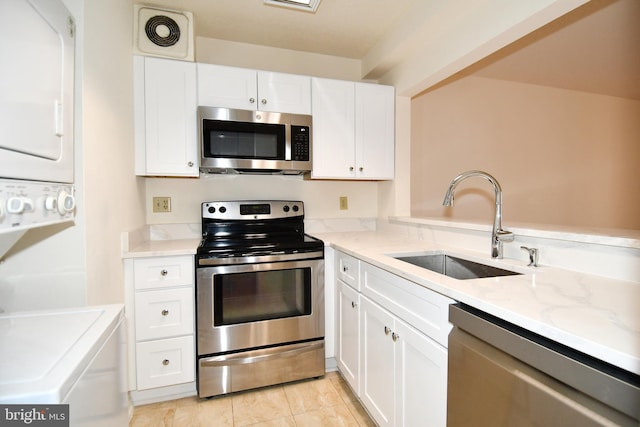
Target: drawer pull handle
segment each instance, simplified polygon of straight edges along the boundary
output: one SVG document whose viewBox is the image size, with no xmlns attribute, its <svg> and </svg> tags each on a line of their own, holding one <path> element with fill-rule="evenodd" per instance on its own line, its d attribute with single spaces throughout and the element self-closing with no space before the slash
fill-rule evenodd
<svg viewBox="0 0 640 427">
<path fill-rule="evenodd" d="M 164 270 L 161 270 L 160 274 L 163 276 L 167 276 L 168 272 L 166 269 L 162 269 Z"/>
<path fill-rule="evenodd" d="M 162 362 L 162 363 L 164 366 L 168 366 L 170 362 L 168 359 L 164 359 Z"/>
<path fill-rule="evenodd" d="M 385 335 L 388 335 L 391 331 L 391 329 L 386 326 L 384 328 Z"/>
<path fill-rule="evenodd" d="M 169 310 L 165 309 L 164 308 L 161 312 L 162 316 L 167 316 L 169 314 Z"/>
</svg>

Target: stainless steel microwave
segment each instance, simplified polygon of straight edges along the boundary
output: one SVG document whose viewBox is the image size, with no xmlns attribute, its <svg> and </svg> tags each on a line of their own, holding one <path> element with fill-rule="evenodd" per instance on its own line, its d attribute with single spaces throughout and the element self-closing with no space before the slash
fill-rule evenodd
<svg viewBox="0 0 640 427">
<path fill-rule="evenodd" d="M 200 144 L 200 171 L 210 173 L 252 173 L 275 174 L 301 174 L 311 171 L 312 161 L 312 142 L 311 125 L 312 119 L 310 115 L 304 115 L 210 107 L 198 107 L 198 113 Z"/>
</svg>

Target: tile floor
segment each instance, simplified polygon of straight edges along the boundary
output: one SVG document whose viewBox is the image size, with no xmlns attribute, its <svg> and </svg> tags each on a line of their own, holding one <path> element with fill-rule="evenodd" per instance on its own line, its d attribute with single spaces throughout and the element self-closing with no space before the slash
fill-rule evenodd
<svg viewBox="0 0 640 427">
<path fill-rule="evenodd" d="M 338 372 L 331 372 L 319 379 L 309 380 L 275 386 L 208 399 L 200 399 L 193 397 L 136 407 L 129 427 L 183 427 L 187 426 L 230 427 L 249 426 L 258 427 L 345 426 L 361 427 L 375 425 Z"/>
</svg>

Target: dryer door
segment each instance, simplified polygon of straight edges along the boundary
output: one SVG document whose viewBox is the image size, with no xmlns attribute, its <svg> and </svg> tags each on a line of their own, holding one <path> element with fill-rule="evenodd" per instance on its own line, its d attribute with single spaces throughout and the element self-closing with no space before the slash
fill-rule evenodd
<svg viewBox="0 0 640 427">
<path fill-rule="evenodd" d="M 0 15 L 9 17 L 0 28 L 0 56 L 3 65 L 0 69 L 0 133 L 0 178 L 8 178 L 60 182 L 73 182 L 73 108 L 74 20 L 60 0 L 13 0 L 0 3 Z"/>
</svg>

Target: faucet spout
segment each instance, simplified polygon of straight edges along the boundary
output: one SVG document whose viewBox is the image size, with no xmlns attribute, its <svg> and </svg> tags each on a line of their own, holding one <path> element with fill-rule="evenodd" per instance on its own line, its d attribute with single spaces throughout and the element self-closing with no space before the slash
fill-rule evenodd
<svg viewBox="0 0 640 427">
<path fill-rule="evenodd" d="M 495 204 L 494 219 L 492 231 L 492 238 L 491 257 L 500 259 L 503 258 L 503 242 L 511 242 L 515 239 L 513 233 L 502 229 L 502 188 L 496 179 L 491 175 L 483 171 L 477 170 L 470 170 L 460 174 L 453 179 L 448 188 L 442 205 L 451 207 L 454 203 L 454 191 L 458 184 L 468 178 L 477 176 L 488 180 L 493 186 L 495 193 Z"/>
</svg>

